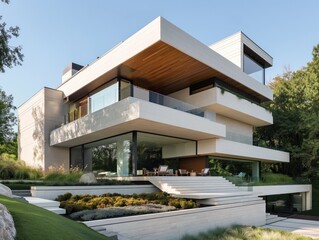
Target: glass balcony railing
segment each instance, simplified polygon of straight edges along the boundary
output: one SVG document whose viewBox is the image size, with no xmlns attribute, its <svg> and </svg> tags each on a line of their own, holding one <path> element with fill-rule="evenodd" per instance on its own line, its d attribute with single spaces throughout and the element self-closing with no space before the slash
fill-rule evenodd
<svg viewBox="0 0 319 240">
<path fill-rule="evenodd" d="M 213 112 L 208 111 L 174 98 L 155 92 L 151 91 L 135 86 L 133 91 L 131 91 L 131 86 L 122 85 L 120 92 L 117 96 L 117 100 L 114 100 L 112 104 L 119 101 L 131 96 L 137 98 L 157 104 L 181 111 L 189 113 L 198 116 L 206 118 L 214 122 L 217 115 Z M 76 104 L 74 102 L 73 105 L 81 105 L 74 108 L 64 116 L 64 123 L 62 124 L 67 124 L 85 116 L 90 113 L 95 112 L 91 110 L 93 109 L 91 105 L 93 100 L 90 98 L 81 101 Z M 108 106 L 111 104 L 104 104 L 103 108 Z"/>
<path fill-rule="evenodd" d="M 189 113 L 197 116 L 204 117 L 205 117 L 205 110 L 174 98 L 164 95 L 151 91 L 149 91 L 149 100 L 150 102 L 165 106 L 171 108 L 181 111 Z"/>
</svg>

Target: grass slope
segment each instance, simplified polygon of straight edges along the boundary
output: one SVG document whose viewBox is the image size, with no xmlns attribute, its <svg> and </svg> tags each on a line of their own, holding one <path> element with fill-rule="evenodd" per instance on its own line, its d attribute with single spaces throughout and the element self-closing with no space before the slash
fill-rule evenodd
<svg viewBox="0 0 319 240">
<path fill-rule="evenodd" d="M 20 201 L 20 200 L 8 198 L 0 195 L 0 203 L 4 204 L 8 209 L 14 218 L 15 226 L 17 230 L 17 235 L 16 240 L 75 240 L 87 240 L 91 239 L 98 240 L 104 240 L 108 239 L 108 238 L 96 232 L 82 224 L 71 220 L 30 204 Z"/>
<path fill-rule="evenodd" d="M 253 240 L 251 239 L 258 240 L 313 240 L 312 238 L 299 235 L 288 232 L 281 231 L 277 230 L 265 229 L 257 227 L 241 226 L 233 226 L 228 228 L 219 228 L 202 233 L 196 236 L 186 236 L 181 239 L 184 240 Z"/>
</svg>

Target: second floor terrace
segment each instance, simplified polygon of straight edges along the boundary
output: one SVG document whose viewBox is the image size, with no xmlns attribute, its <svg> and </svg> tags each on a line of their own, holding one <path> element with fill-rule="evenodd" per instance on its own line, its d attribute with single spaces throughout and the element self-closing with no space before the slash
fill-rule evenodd
<svg viewBox="0 0 319 240">
<path fill-rule="evenodd" d="M 65 113 L 62 125 L 51 132 L 51 138 L 50 143 L 54 146 L 71 146 L 89 141 L 93 141 L 100 138 L 124 133 L 130 131 L 137 130 L 167 135 L 172 135 L 183 138 L 196 140 L 208 138 L 225 137 L 226 133 L 225 126 L 215 122 L 216 116 L 214 112 L 202 109 L 198 107 L 171 97 L 164 95 L 135 86 L 128 80 L 121 78 L 115 78 L 77 101 L 70 103 L 65 103 Z"/>
</svg>

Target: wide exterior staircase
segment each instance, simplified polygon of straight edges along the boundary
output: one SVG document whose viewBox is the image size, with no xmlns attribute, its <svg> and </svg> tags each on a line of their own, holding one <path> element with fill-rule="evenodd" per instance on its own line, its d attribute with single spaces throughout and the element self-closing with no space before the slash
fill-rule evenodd
<svg viewBox="0 0 319 240">
<path fill-rule="evenodd" d="M 177 177 L 163 176 L 164 177 L 158 176 L 160 177 L 150 177 L 148 179 L 151 183 L 162 191 L 166 192 L 176 197 L 191 199 L 197 200 L 197 202 L 203 205 L 211 205 L 215 206 L 219 205 L 239 203 L 249 203 L 251 204 L 263 202 L 263 199 L 258 197 L 252 192 L 247 191 L 243 191 L 227 180 L 223 177 L 211 176 L 203 177 L 195 176 L 197 177 L 181 176 Z"/>
</svg>

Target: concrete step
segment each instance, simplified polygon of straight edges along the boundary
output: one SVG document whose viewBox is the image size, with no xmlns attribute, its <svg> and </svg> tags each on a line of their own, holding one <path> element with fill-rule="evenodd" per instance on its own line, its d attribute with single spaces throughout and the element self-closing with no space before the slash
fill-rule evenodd
<svg viewBox="0 0 319 240">
<path fill-rule="evenodd" d="M 239 196 L 243 197 L 250 196 L 254 195 L 250 192 L 236 192 L 228 193 L 223 192 L 219 193 L 197 193 L 179 194 L 172 194 L 174 197 L 190 199 L 208 199 L 213 198 L 217 199 L 220 198 L 235 197 Z"/>
<path fill-rule="evenodd" d="M 61 203 L 56 201 L 39 198 L 33 197 L 25 197 L 26 201 L 27 201 L 31 204 L 44 208 L 59 208 L 60 204 Z"/>
<path fill-rule="evenodd" d="M 24 197 L 25 200 L 29 203 L 36 206 L 40 207 L 57 214 L 66 214 L 66 210 L 61 208 L 59 208 L 60 203 L 59 202 L 45 199 L 33 197 Z"/>
<path fill-rule="evenodd" d="M 166 184 L 160 184 L 164 187 L 169 186 L 169 187 L 180 188 L 186 188 L 184 187 L 191 188 L 237 188 L 237 189 L 239 188 L 233 185 L 224 185 L 208 184 L 202 184 L 201 182 L 199 186 L 199 183 L 193 184 L 187 184 L 187 185 L 184 183 L 178 184 L 174 184 L 168 183 Z"/>
<path fill-rule="evenodd" d="M 242 192 L 238 190 L 232 190 L 228 191 L 224 190 L 204 189 L 200 189 L 196 190 L 197 189 L 189 190 L 191 189 L 185 190 L 179 190 L 167 188 L 162 188 L 161 190 L 170 194 L 178 194 L 182 195 L 193 194 L 200 194 L 205 193 L 209 194 L 220 193 L 233 193 Z"/>
<path fill-rule="evenodd" d="M 12 194 L 15 195 L 24 197 L 28 197 L 31 196 L 31 191 L 29 190 L 12 190 Z"/>
<path fill-rule="evenodd" d="M 62 215 L 66 214 L 66 210 L 62 208 L 50 207 L 46 208 L 44 209 L 46 209 L 57 214 Z"/>
<path fill-rule="evenodd" d="M 262 198 L 260 198 L 253 196 L 247 197 L 249 196 L 244 196 L 246 197 L 237 197 L 219 198 L 214 198 L 203 200 L 198 200 L 198 203 L 206 205 L 220 205 L 238 203 L 249 202 L 254 201 L 258 201 L 258 200 L 262 201 Z"/>
<path fill-rule="evenodd" d="M 225 181 L 219 180 L 218 181 L 214 180 L 201 181 L 199 180 L 190 180 L 184 179 L 178 180 L 172 181 L 174 180 L 164 180 L 160 179 L 156 181 L 159 181 L 157 182 L 164 183 L 186 183 L 186 182 L 191 184 L 192 183 L 214 183 L 219 184 L 217 183 L 223 184 L 221 183 L 226 184 L 232 184 L 232 183 L 226 180 Z M 155 180 L 157 179 L 153 179 L 151 180 Z"/>
<path fill-rule="evenodd" d="M 257 202 L 262 202 L 263 200 L 264 199 L 254 197 L 250 198 L 251 197 L 244 197 L 240 199 L 234 199 L 230 197 L 229 199 L 221 201 L 216 200 L 216 199 L 198 200 L 198 203 L 205 205 L 211 205 L 215 206 L 231 204 L 243 203 L 252 202 L 256 203 Z"/>
<path fill-rule="evenodd" d="M 234 190 L 240 191 L 237 187 L 229 186 L 224 187 L 212 186 L 197 186 L 199 187 L 193 186 L 187 186 L 183 185 L 185 186 L 167 186 L 167 187 L 173 188 L 177 190 L 189 190 L 187 189 L 192 190 L 202 189 L 213 190 L 225 190 L 225 191 L 229 190 L 233 191 Z"/>
<path fill-rule="evenodd" d="M 277 216 L 279 215 L 275 215 L 268 213 L 266 213 L 266 219 L 271 219 L 279 217 Z"/>
<path fill-rule="evenodd" d="M 280 217 L 276 216 L 278 215 L 269 215 L 271 216 L 266 216 L 266 222 L 267 226 L 269 224 L 275 223 L 286 219 L 288 218 Z"/>
</svg>

